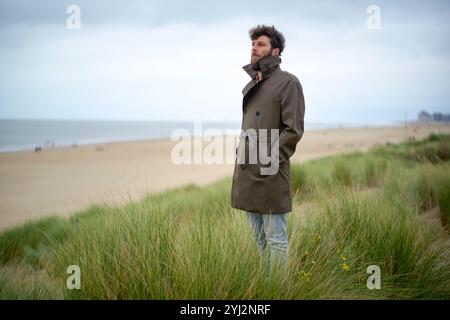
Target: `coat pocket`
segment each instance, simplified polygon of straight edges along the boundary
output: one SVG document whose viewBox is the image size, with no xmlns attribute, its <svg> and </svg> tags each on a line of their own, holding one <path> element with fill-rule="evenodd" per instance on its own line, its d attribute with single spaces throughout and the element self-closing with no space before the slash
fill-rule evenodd
<svg viewBox="0 0 450 320">
<path fill-rule="evenodd" d="M 273 159 L 273 149 L 271 136 L 269 136 L 263 132 L 258 135 L 245 133 L 240 135 L 239 140 L 239 145 L 237 149 L 237 159 L 236 163 L 239 164 L 240 168 L 250 170 L 254 176 L 266 178 L 268 175 L 272 175 L 276 173 L 278 169 L 277 159 Z"/>
</svg>

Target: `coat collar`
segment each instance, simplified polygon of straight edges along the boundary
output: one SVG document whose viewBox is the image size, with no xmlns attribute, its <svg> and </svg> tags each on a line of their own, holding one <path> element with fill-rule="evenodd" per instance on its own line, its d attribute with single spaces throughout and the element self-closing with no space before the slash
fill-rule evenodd
<svg viewBox="0 0 450 320">
<path fill-rule="evenodd" d="M 256 63 L 254 64 L 248 64 L 242 67 L 249 75 L 252 79 L 255 79 L 257 72 L 260 71 L 262 72 L 262 78 L 263 80 L 271 75 L 273 71 L 280 68 L 279 65 L 281 62 L 281 58 L 278 56 L 267 56 L 262 59 Z"/>
<path fill-rule="evenodd" d="M 244 99 L 244 105 L 246 96 L 250 91 L 252 89 L 259 83 L 265 80 L 270 77 L 273 73 L 273 71 L 280 69 L 279 65 L 281 62 L 281 58 L 278 56 L 267 56 L 259 61 L 258 63 L 254 64 L 248 64 L 242 67 L 250 76 L 252 79 L 244 88 L 242 91 Z M 262 75 L 262 80 L 258 82 L 255 79 L 258 71 L 261 71 Z"/>
</svg>

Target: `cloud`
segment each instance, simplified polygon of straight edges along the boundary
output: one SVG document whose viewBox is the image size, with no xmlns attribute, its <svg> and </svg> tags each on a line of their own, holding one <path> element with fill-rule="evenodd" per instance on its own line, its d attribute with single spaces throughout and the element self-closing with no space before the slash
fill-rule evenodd
<svg viewBox="0 0 450 320">
<path fill-rule="evenodd" d="M 286 36 L 287 44 L 281 68 L 297 75 L 302 83 L 307 104 L 306 115 L 308 121 L 363 122 L 403 119 L 405 110 L 412 114 L 426 108 L 431 111 L 448 111 L 450 65 L 448 40 L 450 33 L 448 22 L 450 15 L 445 2 L 424 3 L 380 1 L 382 29 L 374 31 L 366 28 L 368 1 L 333 2 L 325 1 L 320 3 L 259 1 L 218 3 L 206 2 L 158 2 L 134 1 L 120 4 L 107 1 L 77 1 L 81 8 L 82 26 L 80 30 L 69 31 L 65 26 L 65 9 L 71 2 L 41 1 L 37 4 L 26 1 L 1 1 L 0 6 L 0 117 L 55 118 L 147 119 L 182 120 L 241 120 L 241 90 L 250 77 L 240 68 L 249 61 L 250 43 L 247 30 L 258 23 L 275 24 Z"/>
</svg>

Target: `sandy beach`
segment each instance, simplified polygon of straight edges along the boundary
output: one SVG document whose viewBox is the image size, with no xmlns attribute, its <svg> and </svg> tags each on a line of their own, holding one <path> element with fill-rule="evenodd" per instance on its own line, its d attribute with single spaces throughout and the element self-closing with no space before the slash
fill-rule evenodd
<svg viewBox="0 0 450 320">
<path fill-rule="evenodd" d="M 54 214 L 61 215 L 68 215 L 96 203 L 120 204 L 130 200 L 138 200 L 143 194 L 157 192 L 191 183 L 206 185 L 233 173 L 233 164 L 174 164 L 171 159 L 171 152 L 178 141 L 162 140 L 107 143 L 71 148 L 48 148 L 40 152 L 28 151 L 9 153 L 0 153 L 0 231 L 28 220 Z M 404 126 L 392 127 L 374 127 L 352 128 L 306 131 L 291 161 L 300 162 L 329 155 L 361 150 L 367 150 L 373 146 L 404 141 L 409 137 L 420 139 L 427 136 L 432 132 L 441 133 L 450 133 L 450 125 L 429 124 L 425 125 L 410 124 L 406 130 Z M 204 147 L 209 143 L 203 142 Z"/>
</svg>

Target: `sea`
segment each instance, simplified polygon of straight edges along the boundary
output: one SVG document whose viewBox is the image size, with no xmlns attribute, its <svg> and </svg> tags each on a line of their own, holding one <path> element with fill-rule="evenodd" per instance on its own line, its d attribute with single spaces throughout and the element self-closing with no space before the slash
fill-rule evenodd
<svg viewBox="0 0 450 320">
<path fill-rule="evenodd" d="M 110 142 L 131 141 L 154 139 L 170 139 L 177 129 L 193 135 L 213 133 L 210 129 L 215 129 L 215 133 L 238 134 L 240 130 L 240 122 L 200 121 L 117 121 L 95 120 L 52 120 L 18 119 L 0 119 L 0 152 L 13 152 L 31 150 L 38 148 L 69 147 Z M 314 130 L 347 127 L 361 127 L 365 124 L 321 123 L 305 123 L 305 130 Z"/>
</svg>

